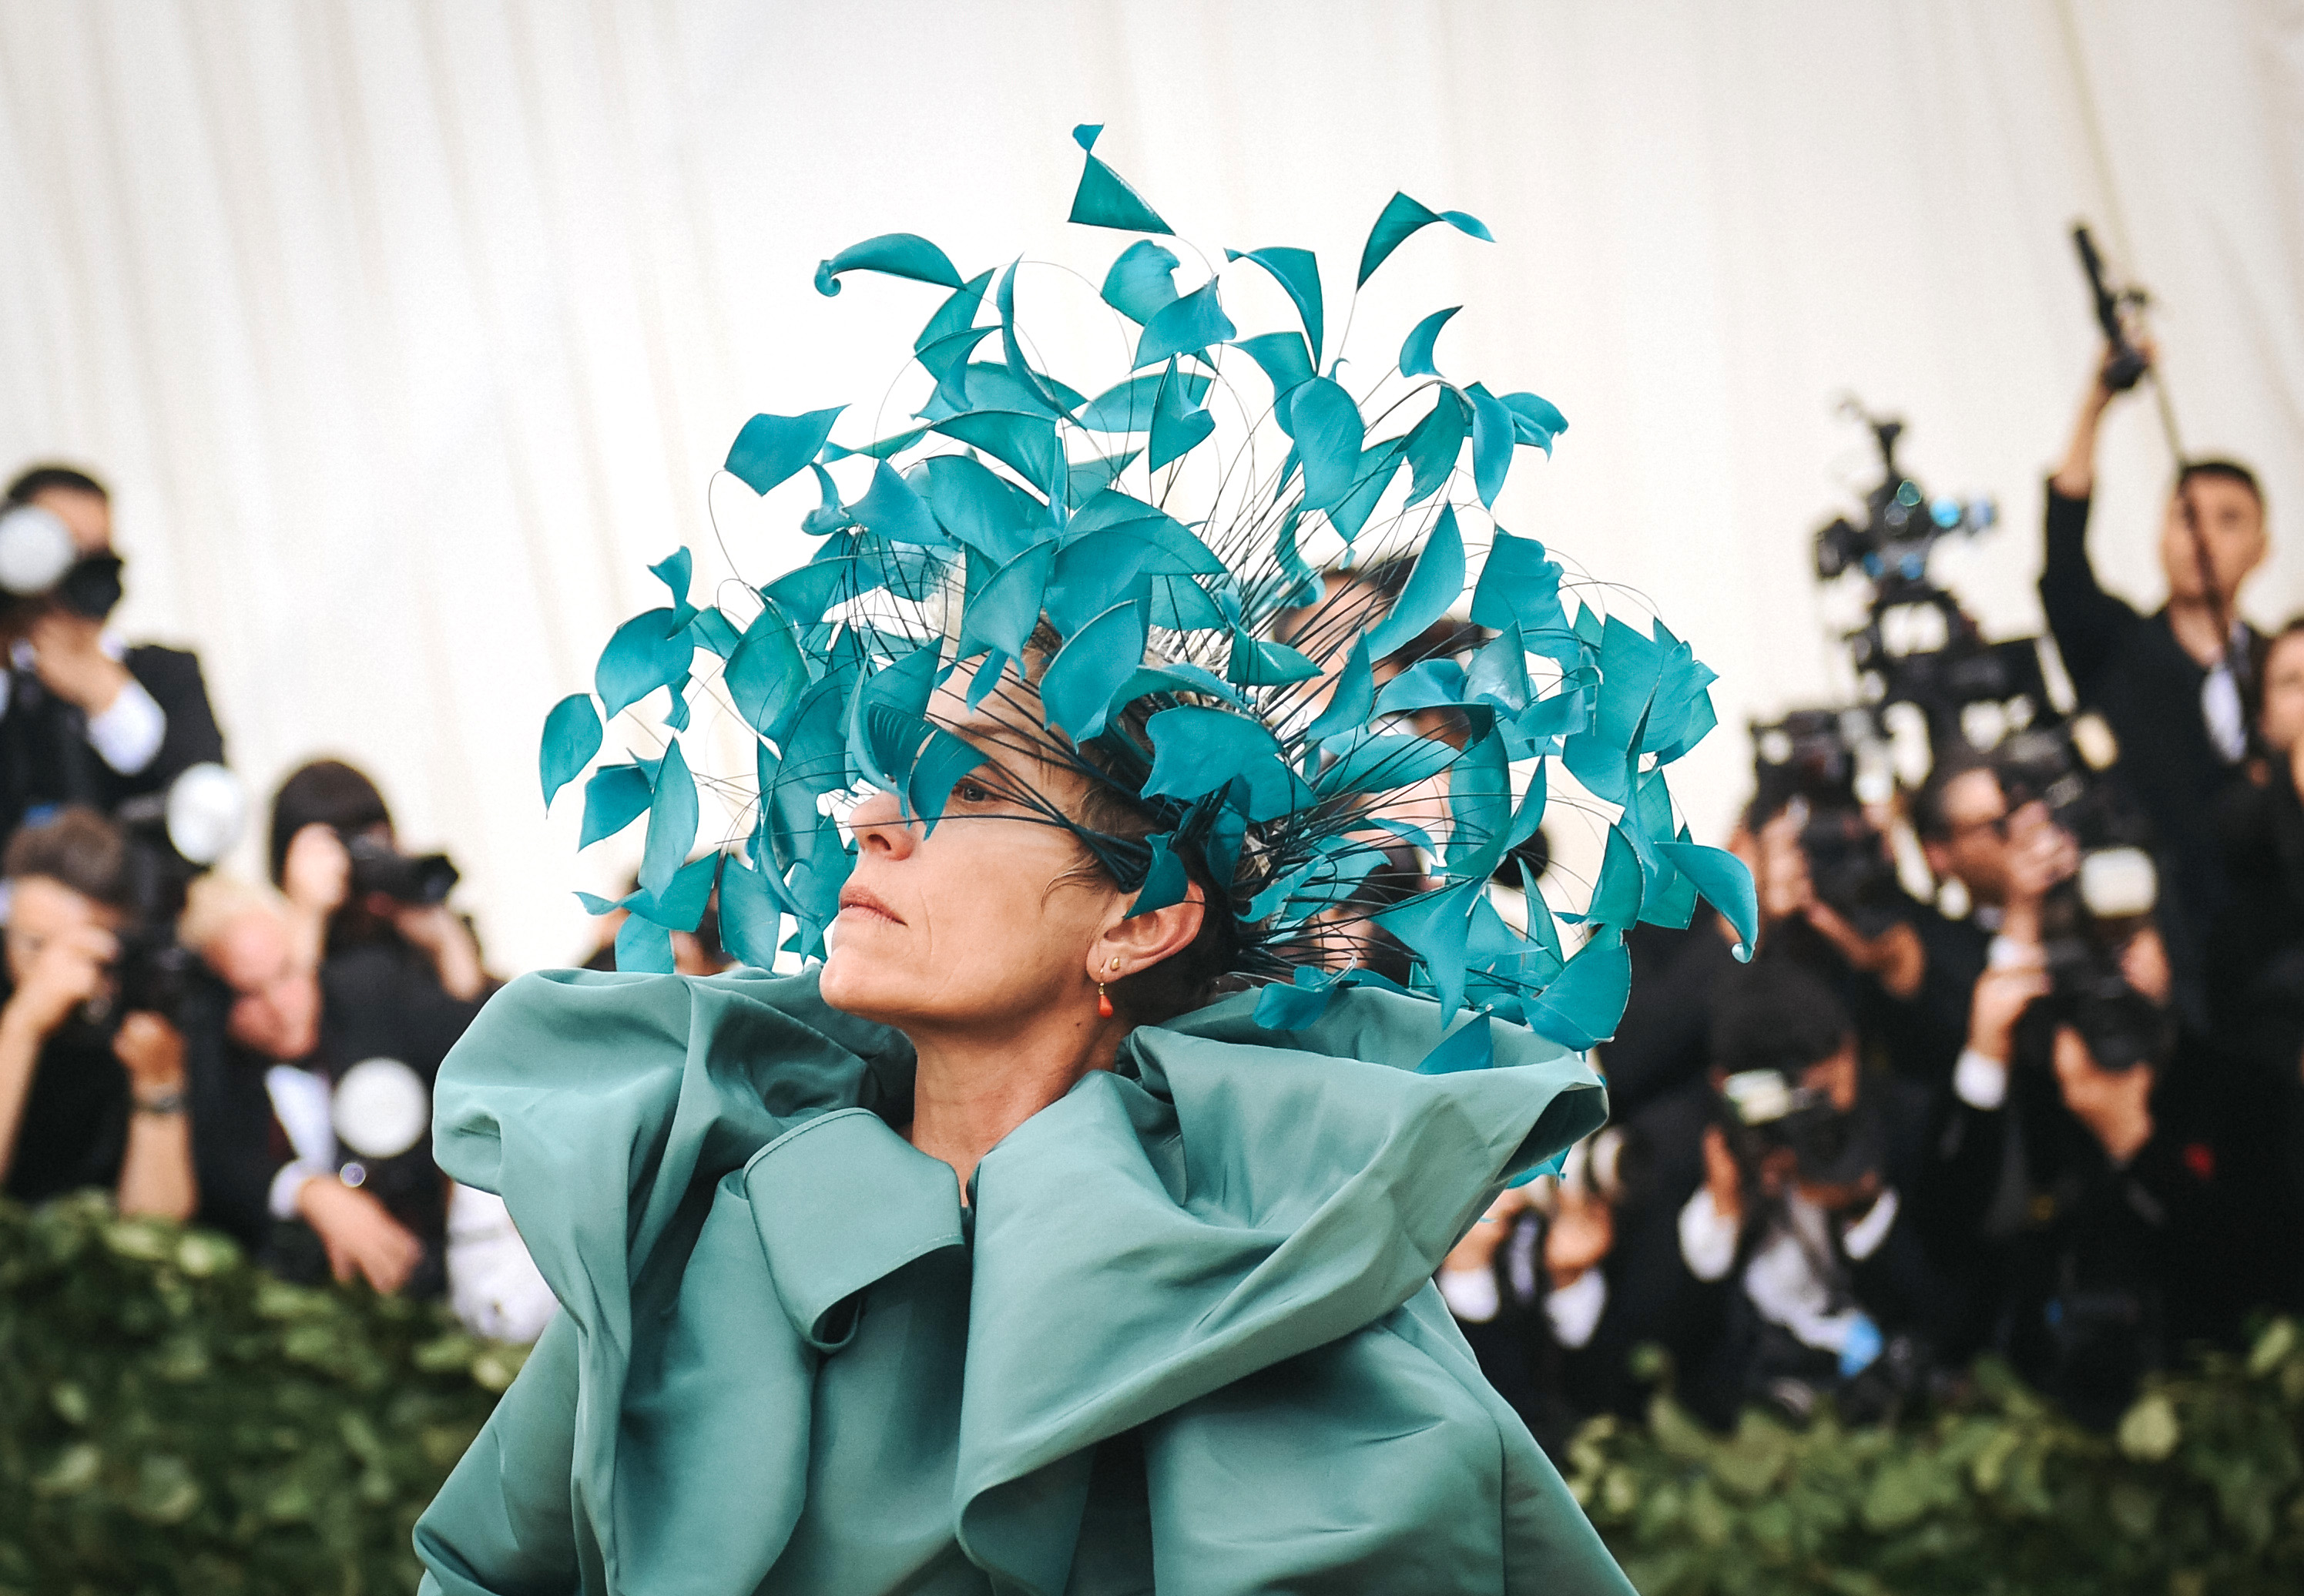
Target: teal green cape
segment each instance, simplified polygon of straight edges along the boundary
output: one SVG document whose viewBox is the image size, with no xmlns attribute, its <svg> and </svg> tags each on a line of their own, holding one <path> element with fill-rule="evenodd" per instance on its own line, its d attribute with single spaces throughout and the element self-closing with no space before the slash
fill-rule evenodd
<svg viewBox="0 0 2304 1596">
<path fill-rule="evenodd" d="M 1496 1026 L 1495 1068 L 1417 1074 L 1439 1034 L 1437 1005 L 1371 990 L 1349 990 L 1303 1031 L 1259 1030 L 1247 993 L 1127 1038 L 1113 1070 L 1093 1072 L 985 1156 L 964 1209 L 952 1169 L 906 1144 L 913 1057 L 901 1034 L 829 1009 L 812 977 L 600 975 L 574 972 L 525 977 L 497 995 L 440 1071 L 436 1096 L 438 1161 L 459 1180 L 500 1194 L 563 1308 L 416 1531 L 429 1593 L 805 1593 L 1228 1592 L 1628 1592 L 1631 1588 L 1521 1423 L 1487 1384 L 1430 1283 L 1437 1262 L 1504 1182 L 1603 1123 L 1605 1094 L 1583 1063 L 1516 1026 Z"/>
</svg>

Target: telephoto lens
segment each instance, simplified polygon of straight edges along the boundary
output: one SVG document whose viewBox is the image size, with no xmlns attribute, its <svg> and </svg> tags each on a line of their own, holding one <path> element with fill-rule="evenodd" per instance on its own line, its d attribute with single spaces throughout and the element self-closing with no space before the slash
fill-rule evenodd
<svg viewBox="0 0 2304 1596">
<path fill-rule="evenodd" d="M 373 837 L 355 836 L 344 840 L 352 859 L 351 886 L 357 895 L 381 894 L 402 904 L 427 907 L 444 903 L 460 878 L 460 873 L 445 854 L 402 855 L 387 843 Z"/>
</svg>

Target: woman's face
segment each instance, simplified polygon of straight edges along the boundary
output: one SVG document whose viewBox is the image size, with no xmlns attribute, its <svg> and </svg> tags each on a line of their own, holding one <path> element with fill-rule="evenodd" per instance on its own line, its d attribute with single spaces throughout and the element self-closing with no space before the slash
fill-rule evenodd
<svg viewBox="0 0 2304 1596">
<path fill-rule="evenodd" d="M 1077 774 L 1000 743 L 1016 712 L 969 715 L 955 695 L 936 703 L 932 717 L 985 749 L 988 763 L 958 781 L 934 832 L 902 817 L 895 797 L 877 793 L 858 806 L 849 822 L 857 840 L 857 860 L 830 931 L 820 989 L 826 1001 L 843 1011 L 911 1032 L 1000 1027 L 1025 1017 L 1077 1009 L 1082 1027 L 1097 1024 L 1095 979 L 1088 971 L 1102 933 L 1126 913 L 1127 897 L 1099 874 L 1081 869 L 1087 857 L 1071 832 L 1040 816 L 1018 795 L 1026 789 L 1073 814 L 1085 785 Z"/>
<path fill-rule="evenodd" d="M 2304 633 L 2287 633 L 2276 638 L 2268 648 L 2264 663 L 2260 727 L 2265 742 L 2274 750 L 2291 753 L 2304 739 Z"/>
</svg>

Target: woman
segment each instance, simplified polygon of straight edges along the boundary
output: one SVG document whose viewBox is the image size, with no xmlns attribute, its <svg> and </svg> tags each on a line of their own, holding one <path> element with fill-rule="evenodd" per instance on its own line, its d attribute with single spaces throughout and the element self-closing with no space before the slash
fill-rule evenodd
<svg viewBox="0 0 2304 1596">
<path fill-rule="evenodd" d="M 1674 833 L 1658 770 L 1710 722 L 1687 650 L 1610 623 L 1571 630 L 1541 548 L 1498 535 L 1471 606 L 1495 641 L 1402 673 L 1378 704 L 1370 668 L 1465 595 L 1453 506 L 1401 514 L 1364 539 L 1423 535 L 1424 550 L 1388 611 L 1327 628 L 1335 668 L 1257 635 L 1309 588 L 1293 533 L 1304 507 L 1350 487 L 1360 423 L 1328 378 L 1290 399 L 1303 463 L 1233 522 L 1190 528 L 1156 506 L 1134 451 L 1057 473 L 1036 438 L 1152 428 L 1152 468 L 1185 457 L 1212 429 L 1162 420 L 1223 375 L 1211 350 L 1161 355 L 1165 249 L 1136 243 L 1106 279 L 1105 302 L 1144 327 L 1136 376 L 1075 405 L 1004 331 L 1005 364 L 957 362 L 1013 315 L 1012 281 L 964 280 L 927 241 L 891 234 L 824 263 L 817 286 L 864 268 L 952 289 L 917 346 L 938 389 L 921 413 L 983 450 L 891 467 L 921 433 L 852 452 L 823 447 L 834 412 L 754 418 L 729 469 L 763 494 L 810 464 L 824 497 L 802 525 L 825 545 L 741 619 L 692 606 L 686 552 L 655 568 L 673 600 L 619 629 L 586 696 L 553 710 L 542 755 L 546 800 L 591 761 L 609 715 L 669 688 L 661 754 L 600 768 L 585 785 L 588 840 L 648 817 L 644 860 L 616 947 L 624 973 L 531 975 L 500 993 L 440 1073 L 435 1145 L 456 1178 L 500 1193 L 563 1308 L 416 1533 L 432 1592 L 833 1592 L 1628 1591 L 1528 1430 L 1482 1379 L 1431 1278 L 1488 1202 L 1605 1119 L 1605 1095 L 1577 1054 L 1622 1008 L 1621 927 L 1711 886 L 1750 933 L 1749 883 Z M 1483 896 L 1491 873 L 1542 817 L 1541 759 L 1574 727 L 1580 767 L 1630 801 L 1574 958 L 1547 913 L 1514 933 Z M 1375 910 L 1416 960 L 1414 993 L 1367 969 L 1324 967 L 1334 919 L 1403 833 L 1385 806 L 1450 771 L 1448 824 L 1427 834 L 1435 886 Z M 699 793 L 682 749 L 699 648 L 760 742 L 758 818 L 741 857 L 693 858 Z M 670 933 L 694 926 L 716 882 L 722 934 L 748 966 L 829 950 L 798 975 L 673 975 Z M 1150 209 L 1091 155 L 1073 220 L 1160 232 Z M 1461 711 L 1458 743 L 1376 723 L 1393 709 Z M 1530 649 L 1572 668 L 1546 694 L 1529 685 Z M 1467 443 L 1470 422 L 1419 457 L 1419 481 Z M 1361 274 L 1403 237 L 1396 199 Z M 818 454 L 864 479 L 848 504 Z"/>
</svg>

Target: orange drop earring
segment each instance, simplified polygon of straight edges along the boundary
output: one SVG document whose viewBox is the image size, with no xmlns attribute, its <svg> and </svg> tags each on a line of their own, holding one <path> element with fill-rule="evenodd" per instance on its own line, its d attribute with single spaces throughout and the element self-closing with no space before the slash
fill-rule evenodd
<svg viewBox="0 0 2304 1596">
<path fill-rule="evenodd" d="M 1114 1017 L 1114 1009 L 1103 983 L 1098 982 L 1097 1012 L 1100 1018 L 1109 1018 Z"/>
</svg>

